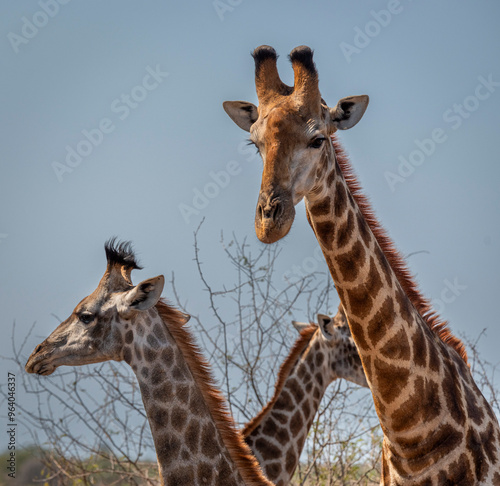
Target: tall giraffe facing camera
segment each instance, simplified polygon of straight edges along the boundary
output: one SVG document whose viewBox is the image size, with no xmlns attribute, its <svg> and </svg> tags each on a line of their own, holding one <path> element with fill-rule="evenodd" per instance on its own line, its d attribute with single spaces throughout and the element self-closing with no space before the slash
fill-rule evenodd
<svg viewBox="0 0 500 486">
<path fill-rule="evenodd" d="M 500 426 L 491 408 L 473 380 L 464 347 L 432 310 L 429 301 L 421 295 L 404 261 L 376 219 L 367 200 L 363 195 L 346 156 L 335 138 L 335 131 L 352 128 L 362 117 L 368 104 L 368 96 L 354 96 L 341 99 L 334 108 L 328 107 L 320 95 L 317 72 L 311 49 L 305 46 L 293 48 L 290 58 L 294 72 L 294 87 L 286 86 L 279 77 L 274 48 L 262 46 L 254 50 L 255 78 L 259 106 L 240 101 L 224 102 L 224 109 L 239 127 L 249 132 L 263 159 L 264 166 L 255 219 L 257 238 L 266 243 L 273 243 L 289 233 L 295 214 L 295 205 L 304 198 L 308 219 L 320 245 L 348 319 L 353 338 L 356 343 L 384 435 L 382 455 L 382 485 L 500 485 Z"/>
</svg>

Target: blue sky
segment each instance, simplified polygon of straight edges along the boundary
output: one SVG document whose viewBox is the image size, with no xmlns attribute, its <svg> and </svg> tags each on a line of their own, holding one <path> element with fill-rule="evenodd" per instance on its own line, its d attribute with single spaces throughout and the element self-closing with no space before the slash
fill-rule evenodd
<svg viewBox="0 0 500 486">
<path fill-rule="evenodd" d="M 0 355 L 11 355 L 10 330 L 15 319 L 17 339 L 22 340 L 35 321 L 36 327 L 26 346 L 28 352 L 57 326 L 57 316 L 64 320 L 79 300 L 94 289 L 105 267 L 103 244 L 111 235 L 133 241 L 145 269 L 135 274 L 136 281 L 174 270 L 180 293 L 191 312 L 211 321 L 193 263 L 193 232 L 203 217 L 200 245 L 207 275 L 221 282 L 232 273 L 219 242 L 221 231 L 244 238 L 259 248 L 252 224 L 263 164 L 245 144 L 246 134 L 233 124 L 221 107 L 224 100 L 256 101 L 251 51 L 260 44 L 271 44 L 280 55 L 278 65 L 283 80 L 291 85 L 293 77 L 286 55 L 302 43 L 314 48 L 322 95 L 331 106 L 344 96 L 368 93 L 371 102 L 361 123 L 340 137 L 382 223 L 404 254 L 421 251 L 408 261 L 421 286 L 455 331 L 475 337 L 488 328 L 478 347 L 485 359 L 498 363 L 499 321 L 500 168 L 497 143 L 500 125 L 499 2 L 442 1 L 438 3 L 389 0 L 351 3 L 338 1 L 298 2 L 231 0 L 188 2 L 74 1 L 9 2 L 2 7 L 0 52 L 3 65 L 1 98 L 0 257 L 0 306 L 4 338 L 0 343 Z M 283 241 L 279 264 L 281 273 L 302 266 L 318 246 L 300 208 L 290 235 Z M 295 315 L 299 321 L 313 316 Z"/>
</svg>

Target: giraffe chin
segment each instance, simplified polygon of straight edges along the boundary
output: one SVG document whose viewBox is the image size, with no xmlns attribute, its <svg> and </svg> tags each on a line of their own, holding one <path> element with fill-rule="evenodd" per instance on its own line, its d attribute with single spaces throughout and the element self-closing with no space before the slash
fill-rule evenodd
<svg viewBox="0 0 500 486">
<path fill-rule="evenodd" d="M 285 221 L 280 221 L 275 223 L 268 220 L 264 220 L 264 221 L 256 219 L 255 224 L 255 228 L 256 234 L 259 240 L 264 243 L 269 244 L 275 243 L 286 236 L 289 232 L 294 220 L 293 216 Z"/>
</svg>

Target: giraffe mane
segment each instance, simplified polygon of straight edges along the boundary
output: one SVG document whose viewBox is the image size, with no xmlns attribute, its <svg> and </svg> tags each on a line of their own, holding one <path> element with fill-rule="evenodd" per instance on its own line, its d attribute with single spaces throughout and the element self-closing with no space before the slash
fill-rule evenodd
<svg viewBox="0 0 500 486">
<path fill-rule="evenodd" d="M 246 437 L 254 431 L 261 422 L 266 414 L 275 404 L 283 388 L 284 384 L 297 360 L 310 342 L 315 333 L 318 329 L 317 325 L 311 324 L 310 326 L 302 330 L 285 361 L 281 365 L 278 375 L 273 396 L 257 415 L 245 425 L 242 431 L 242 435 Z"/>
<path fill-rule="evenodd" d="M 197 383 L 223 441 L 243 480 L 248 484 L 254 486 L 266 484 L 272 485 L 262 472 L 259 464 L 253 455 L 236 426 L 228 408 L 227 403 L 222 394 L 216 386 L 209 364 L 206 360 L 191 334 L 184 326 L 186 322 L 186 315 L 162 299 L 156 305 L 156 309 L 164 323 L 168 325 L 168 330 L 174 339 L 189 367 L 195 381 Z"/>
<path fill-rule="evenodd" d="M 441 341 L 453 348 L 467 364 L 467 353 L 463 342 L 453 334 L 448 327 L 448 322 L 442 319 L 432 307 L 431 302 L 421 293 L 415 280 L 408 267 L 407 263 L 385 230 L 377 219 L 368 199 L 362 192 L 361 187 L 350 163 L 347 155 L 335 136 L 332 136 L 332 140 L 337 162 L 343 174 L 350 192 L 353 197 L 395 274 L 403 290 L 417 311 L 431 330 L 439 337 Z"/>
</svg>

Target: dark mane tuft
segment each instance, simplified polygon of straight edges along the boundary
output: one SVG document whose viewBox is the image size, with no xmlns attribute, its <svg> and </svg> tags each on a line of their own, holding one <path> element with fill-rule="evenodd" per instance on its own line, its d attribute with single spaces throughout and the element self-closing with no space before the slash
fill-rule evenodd
<svg viewBox="0 0 500 486">
<path fill-rule="evenodd" d="M 332 136 L 333 144 L 337 162 L 345 179 L 350 192 L 357 204 L 362 214 L 394 272 L 403 290 L 412 304 L 428 326 L 443 342 L 453 348 L 467 364 L 467 355 L 465 347 L 461 340 L 452 334 L 446 321 L 441 319 L 434 310 L 429 300 L 422 295 L 410 271 L 404 258 L 395 247 L 393 242 L 377 219 L 367 197 L 362 193 L 361 188 L 346 154 L 336 137 Z"/>
<path fill-rule="evenodd" d="M 118 265 L 128 269 L 141 269 L 142 267 L 138 263 L 133 251 L 131 242 L 127 241 L 123 241 L 121 242 L 117 241 L 117 237 L 113 237 L 104 243 L 107 261 L 109 266 Z"/>
</svg>

